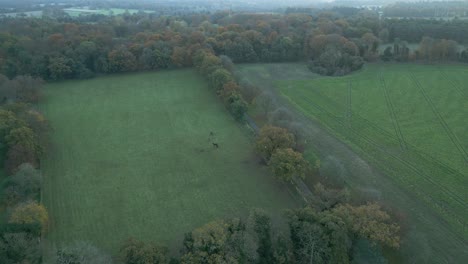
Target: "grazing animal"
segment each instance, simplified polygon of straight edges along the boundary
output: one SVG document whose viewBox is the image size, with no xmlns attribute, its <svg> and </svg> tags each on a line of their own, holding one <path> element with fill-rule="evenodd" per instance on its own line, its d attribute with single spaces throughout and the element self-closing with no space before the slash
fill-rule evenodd
<svg viewBox="0 0 468 264">
<path fill-rule="evenodd" d="M 218 143 L 212 143 L 212 144 L 215 148 L 219 148 L 219 147 Z"/>
</svg>

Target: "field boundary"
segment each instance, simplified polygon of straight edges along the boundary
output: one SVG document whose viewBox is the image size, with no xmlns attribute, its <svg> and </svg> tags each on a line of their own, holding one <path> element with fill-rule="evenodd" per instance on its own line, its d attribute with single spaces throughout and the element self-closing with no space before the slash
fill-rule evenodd
<svg viewBox="0 0 468 264">
<path fill-rule="evenodd" d="M 407 150 L 407 145 L 402 132 L 401 129 L 398 119 L 395 113 L 394 107 L 388 92 L 386 83 L 384 77 L 383 78 L 382 73 L 381 71 L 379 75 L 380 85 L 383 90 L 385 99 L 392 121 L 392 123 L 400 145 L 400 147 L 403 151 Z"/>
<path fill-rule="evenodd" d="M 437 118 L 452 142 L 460 153 L 465 162 L 465 165 L 468 164 L 468 153 L 463 147 L 460 142 L 458 138 L 453 132 L 448 125 L 445 120 L 439 112 L 435 106 L 432 100 L 427 93 L 424 88 L 421 84 L 416 78 L 413 73 L 409 73 L 409 75 L 420 91 L 424 98 L 431 108 L 432 111 Z"/>
</svg>

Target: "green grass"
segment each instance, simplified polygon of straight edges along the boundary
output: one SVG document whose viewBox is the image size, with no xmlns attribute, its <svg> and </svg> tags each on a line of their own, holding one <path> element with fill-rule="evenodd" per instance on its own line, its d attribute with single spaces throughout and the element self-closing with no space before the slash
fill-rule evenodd
<svg viewBox="0 0 468 264">
<path fill-rule="evenodd" d="M 135 14 L 139 12 L 141 10 L 135 9 L 125 9 L 119 8 L 101 9 L 97 9 L 75 8 L 68 8 L 63 10 L 65 12 L 70 15 L 70 16 L 75 17 L 82 15 L 98 14 L 103 15 L 119 15 L 123 14 L 127 12 L 130 14 Z M 147 10 L 143 10 L 143 12 L 148 13 L 152 13 L 155 11 Z"/>
<path fill-rule="evenodd" d="M 370 64 L 362 71 L 345 77 L 333 78 L 324 77 L 313 80 L 286 80 L 277 82 L 280 91 L 288 100 L 307 116 L 320 122 L 386 172 L 401 187 L 416 195 L 431 207 L 456 230 L 464 237 L 468 238 L 468 99 L 468 90 L 465 85 L 468 81 L 468 67 L 451 65 L 437 66 L 402 64 Z"/>
<path fill-rule="evenodd" d="M 179 70 L 103 77 L 90 80 L 61 82 L 48 85 L 45 90 L 45 100 L 41 107 L 53 127 L 51 151 L 42 163 L 45 182 L 43 199 L 52 219 L 48 238 L 55 244 L 69 243 L 74 240 L 86 240 L 113 252 L 130 236 L 145 240 L 152 240 L 172 244 L 179 243 L 185 232 L 219 218 L 245 215 L 250 208 L 263 208 L 275 215 L 297 203 L 283 186 L 277 183 L 265 169 L 259 166 L 253 157 L 251 137 L 227 112 L 202 78 L 192 70 Z M 214 149 L 209 140 L 210 131 L 214 132 L 219 149 Z"/>
</svg>

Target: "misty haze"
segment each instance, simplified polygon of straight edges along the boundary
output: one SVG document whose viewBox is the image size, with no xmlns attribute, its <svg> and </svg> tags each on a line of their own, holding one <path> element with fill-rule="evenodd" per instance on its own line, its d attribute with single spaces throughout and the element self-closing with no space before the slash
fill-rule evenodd
<svg viewBox="0 0 468 264">
<path fill-rule="evenodd" d="M 315 0 L 0 0 L 0 263 L 111 264 L 263 264 L 468 263 L 468 1 Z"/>
</svg>

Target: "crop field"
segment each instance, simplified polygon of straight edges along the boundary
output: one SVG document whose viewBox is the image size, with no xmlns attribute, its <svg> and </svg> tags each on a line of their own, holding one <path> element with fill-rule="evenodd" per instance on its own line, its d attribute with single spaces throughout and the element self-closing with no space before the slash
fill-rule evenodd
<svg viewBox="0 0 468 264">
<path fill-rule="evenodd" d="M 362 71 L 345 77 L 335 78 L 324 77 L 311 80 L 287 80 L 277 82 L 280 92 L 303 113 L 313 119 L 317 120 L 346 142 L 361 152 L 389 175 L 401 187 L 416 195 L 431 207 L 456 230 L 464 237 L 468 237 L 468 137 L 468 89 L 465 85 L 468 81 L 468 66 L 437 66 L 402 64 L 370 64 Z"/>
<path fill-rule="evenodd" d="M 213 220 L 225 217 L 244 216 L 250 208 L 262 208 L 274 214 L 282 213 L 283 209 L 297 205 L 297 200 L 263 168 L 259 167 L 253 153 L 251 135 L 229 115 L 202 78 L 191 69 L 153 73 L 144 73 L 102 77 L 90 80 L 64 82 L 48 84 L 45 90 L 45 98 L 41 108 L 50 120 L 53 131 L 51 138 L 51 149 L 42 164 L 44 179 L 43 200 L 51 216 L 51 220 L 48 237 L 53 244 L 64 244 L 77 240 L 89 241 L 114 253 L 125 239 L 132 237 L 166 243 L 173 245 L 180 242 L 184 233 Z M 219 149 L 214 148 L 212 142 L 219 143 Z"/>
<path fill-rule="evenodd" d="M 369 64 L 361 71 L 345 77 L 324 77 L 311 73 L 304 63 L 282 63 L 262 64 L 241 64 L 236 69 L 242 81 L 255 85 L 263 91 L 275 95 L 278 107 L 289 110 L 295 121 L 307 133 L 302 135 L 307 141 L 305 153 L 316 153 L 320 160 L 319 177 L 325 181 L 331 179 L 346 185 L 358 197 L 363 194 L 365 200 L 376 200 L 390 208 L 395 208 L 402 225 L 402 247 L 400 252 L 392 257 L 391 263 L 464 263 L 468 257 L 467 194 L 468 167 L 464 160 L 464 151 L 468 149 L 468 116 L 467 93 L 468 67 L 452 65 Z M 259 122 L 266 122 L 261 105 L 255 108 L 255 100 L 250 115 Z"/>
</svg>

